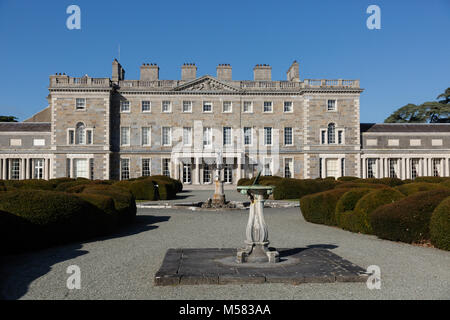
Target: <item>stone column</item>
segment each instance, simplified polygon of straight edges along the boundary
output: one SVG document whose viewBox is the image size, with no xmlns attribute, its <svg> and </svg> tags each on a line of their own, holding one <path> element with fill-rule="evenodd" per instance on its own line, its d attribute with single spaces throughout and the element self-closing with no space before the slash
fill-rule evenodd
<svg viewBox="0 0 450 320">
<path fill-rule="evenodd" d="M 25 179 L 29 179 L 33 177 L 30 177 L 30 160 L 28 157 L 26 160 L 25 158 L 26 164 L 26 172 Z"/>
<path fill-rule="evenodd" d="M 441 166 L 440 171 L 440 176 L 443 177 L 445 176 L 444 168 L 444 164 L 445 158 L 443 158 L 442 160 L 441 158 L 440 168 Z"/>
<path fill-rule="evenodd" d="M 7 172 L 8 162 L 9 162 L 7 158 L 3 159 L 3 165 L 2 172 L 3 170 L 2 177 L 5 180 L 9 179 L 8 178 L 8 170 Z"/>
<path fill-rule="evenodd" d="M 363 157 L 365 158 L 362 158 L 363 164 L 363 179 L 367 178 L 367 158 Z"/>
<path fill-rule="evenodd" d="M 450 176 L 449 163 L 450 158 L 446 158 L 444 159 L 445 161 L 445 176 L 448 177 Z"/>
<path fill-rule="evenodd" d="M 195 157 L 195 167 L 194 176 L 193 183 L 196 184 L 200 184 L 200 159 L 199 157 Z"/>
<path fill-rule="evenodd" d="M 74 169 L 73 164 L 74 166 L 74 159 L 72 158 L 70 158 L 70 165 L 69 176 L 70 178 L 74 178 Z"/>
<path fill-rule="evenodd" d="M 0 159 L 0 180 L 3 180 L 4 179 L 3 175 L 4 159 Z"/>
<path fill-rule="evenodd" d="M 44 176 L 45 180 L 49 180 L 49 159 L 44 159 Z M 90 170 L 90 160 L 89 162 L 89 172 Z M 90 176 L 90 171 L 89 174 Z"/>
<path fill-rule="evenodd" d="M 237 158 L 237 171 L 236 180 L 237 178 L 236 184 L 238 180 L 241 179 L 242 173 L 241 169 L 242 163 L 241 164 L 242 160 L 240 153 Z"/>
</svg>

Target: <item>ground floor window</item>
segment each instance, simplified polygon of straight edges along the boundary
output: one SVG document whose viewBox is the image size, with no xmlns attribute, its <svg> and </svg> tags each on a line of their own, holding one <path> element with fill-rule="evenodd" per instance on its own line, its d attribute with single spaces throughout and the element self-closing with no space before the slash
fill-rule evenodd
<svg viewBox="0 0 450 320">
<path fill-rule="evenodd" d="M 127 180 L 130 178 L 130 174 L 129 159 L 121 159 L 121 180 Z"/>
<path fill-rule="evenodd" d="M 264 162 L 263 175 L 266 176 L 272 176 L 272 163 L 271 159 L 265 159 Z"/>
<path fill-rule="evenodd" d="M 284 177 L 287 178 L 292 178 L 293 176 L 293 159 L 289 158 L 286 158 L 284 161 Z"/>
<path fill-rule="evenodd" d="M 74 159 L 74 178 L 84 178 L 89 179 L 90 173 L 89 175 L 88 163 L 88 159 Z"/>
<path fill-rule="evenodd" d="M 224 182 L 227 183 L 232 183 L 232 165 L 230 164 L 226 164 L 224 167 Z"/>
<path fill-rule="evenodd" d="M 441 159 L 432 159 L 432 168 L 433 176 L 439 177 L 440 175 L 441 177 Z"/>
<path fill-rule="evenodd" d="M 345 158 L 342 158 L 340 162 L 341 166 L 341 176 L 345 176 Z"/>
<path fill-rule="evenodd" d="M 367 177 L 370 178 L 375 178 L 376 176 L 376 159 L 375 159 L 369 158 L 371 159 L 367 159 Z"/>
<path fill-rule="evenodd" d="M 339 169 L 338 163 L 338 159 L 326 159 L 326 177 L 338 177 Z"/>
<path fill-rule="evenodd" d="M 151 174 L 151 159 L 142 159 L 142 176 L 150 176 Z"/>
<path fill-rule="evenodd" d="M 166 176 L 170 177 L 170 159 L 162 159 L 162 173 L 165 177 Z"/>
<path fill-rule="evenodd" d="M 19 180 L 20 178 L 20 159 L 11 159 L 11 179 L 14 180 Z"/>
<path fill-rule="evenodd" d="M 183 164 L 183 183 L 191 183 L 191 164 Z"/>
<path fill-rule="evenodd" d="M 399 164 L 398 159 L 389 159 L 389 177 L 392 178 L 397 178 L 398 176 L 399 171 L 398 164 Z"/>
<path fill-rule="evenodd" d="M 210 165 L 206 164 L 204 164 L 203 169 L 203 183 L 211 183 L 211 173 L 212 169 Z"/>
<path fill-rule="evenodd" d="M 419 166 L 420 160 L 418 159 L 411 159 L 411 178 L 414 179 L 418 176 L 419 170 Z"/>
<path fill-rule="evenodd" d="M 42 159 L 33 159 L 34 168 L 33 169 L 33 179 L 43 179 L 44 164 L 44 160 Z"/>
</svg>

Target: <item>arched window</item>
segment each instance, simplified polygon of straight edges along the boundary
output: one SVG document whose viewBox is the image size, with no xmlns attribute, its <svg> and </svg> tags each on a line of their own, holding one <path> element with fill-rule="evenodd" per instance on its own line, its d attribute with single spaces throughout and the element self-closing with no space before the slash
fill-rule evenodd
<svg viewBox="0 0 450 320">
<path fill-rule="evenodd" d="M 328 143 L 330 144 L 334 144 L 335 142 L 335 125 L 334 123 L 330 123 L 328 126 Z"/>
<path fill-rule="evenodd" d="M 86 131 L 85 126 L 82 122 L 78 122 L 76 126 L 76 144 L 86 144 Z"/>
</svg>

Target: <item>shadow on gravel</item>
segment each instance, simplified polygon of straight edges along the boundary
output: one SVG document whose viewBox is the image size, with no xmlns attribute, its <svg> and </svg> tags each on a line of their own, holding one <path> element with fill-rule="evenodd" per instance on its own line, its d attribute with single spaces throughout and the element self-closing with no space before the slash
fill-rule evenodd
<svg viewBox="0 0 450 320">
<path fill-rule="evenodd" d="M 53 265 L 90 253 L 86 250 L 80 250 L 83 243 L 87 243 L 129 236 L 158 228 L 152 224 L 169 221 L 170 216 L 138 215 L 133 223 L 121 228 L 114 233 L 106 236 L 98 237 L 81 242 L 73 243 L 21 254 L 5 256 L 0 256 L 0 300 L 13 300 L 18 299 L 24 295 L 28 290 L 30 284 L 35 280 L 45 275 L 51 270 Z M 65 287 L 68 274 L 64 272 L 60 275 L 61 281 L 61 286 Z M 42 296 L 43 300 L 47 297 Z M 74 260 L 73 264 L 77 264 Z"/>
<path fill-rule="evenodd" d="M 279 249 L 280 258 L 287 257 L 293 255 L 294 255 L 308 249 L 318 248 L 325 249 L 334 249 L 338 247 L 337 245 L 327 244 L 317 244 L 315 245 L 309 245 L 305 247 L 301 248 L 283 249 Z"/>
</svg>

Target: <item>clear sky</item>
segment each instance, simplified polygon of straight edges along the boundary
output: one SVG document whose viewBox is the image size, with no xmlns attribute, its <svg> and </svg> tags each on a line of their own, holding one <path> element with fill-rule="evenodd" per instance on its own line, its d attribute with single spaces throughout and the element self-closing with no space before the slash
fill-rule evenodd
<svg viewBox="0 0 450 320">
<path fill-rule="evenodd" d="M 187 61 L 198 65 L 198 75 L 213 74 L 218 63 L 230 63 L 233 68 L 233 80 L 252 79 L 254 64 L 271 64 L 273 80 L 285 80 L 287 70 L 294 59 L 300 62 L 300 78 L 359 79 L 364 90 L 361 96 L 361 122 L 381 122 L 395 109 L 408 103 L 420 103 L 434 99 L 450 85 L 450 0 L 408 1 L 355 0 L 285 1 L 246 0 L 140 1 L 61 0 L 45 1 L 0 0 L 0 115 L 14 115 L 23 120 L 47 106 L 48 75 L 59 72 L 74 76 L 111 77 L 111 62 L 118 54 L 119 43 L 121 50 L 120 61 L 126 71 L 126 79 L 139 78 L 139 66 L 143 63 L 157 63 L 160 67 L 160 79 L 180 79 L 180 66 Z M 370 30 L 366 27 L 367 7 L 373 3 L 381 8 L 381 30 Z M 75 4 L 81 8 L 81 30 L 67 30 L 67 6 Z"/>
</svg>

